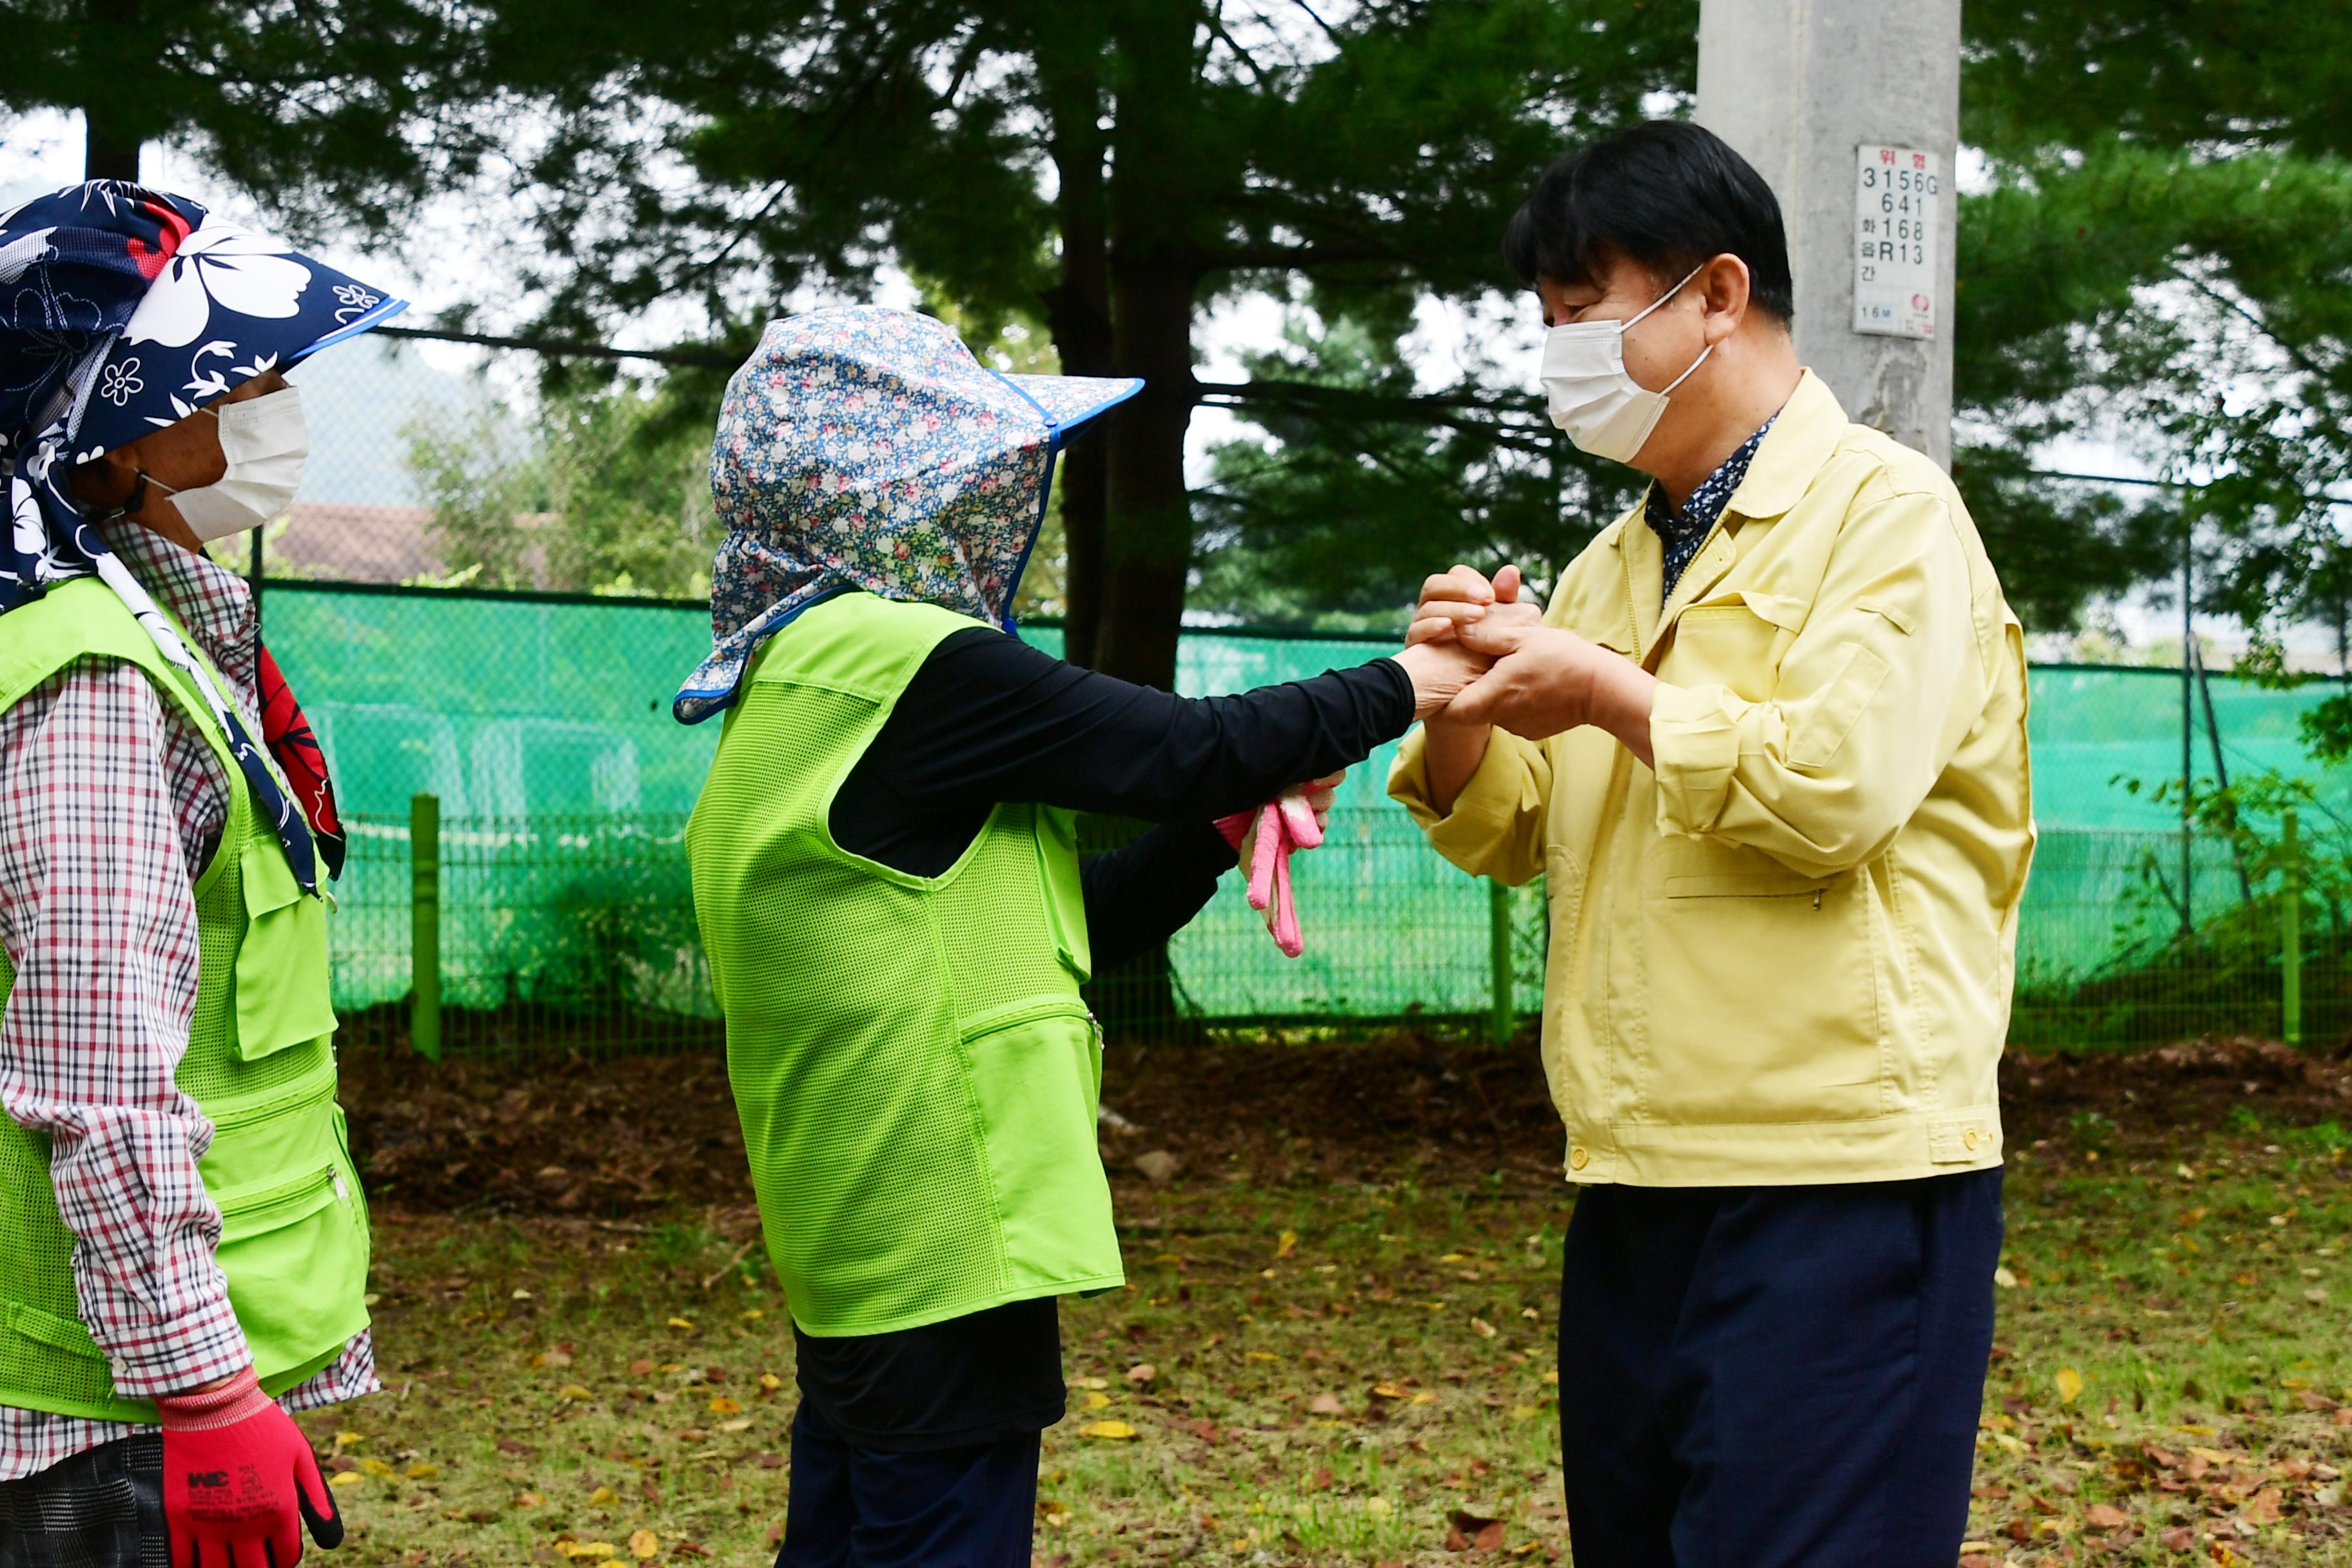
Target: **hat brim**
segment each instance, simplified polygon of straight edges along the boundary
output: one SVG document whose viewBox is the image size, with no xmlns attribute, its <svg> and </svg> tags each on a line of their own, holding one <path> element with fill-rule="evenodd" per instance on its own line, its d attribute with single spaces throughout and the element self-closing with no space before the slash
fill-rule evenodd
<svg viewBox="0 0 2352 1568">
<path fill-rule="evenodd" d="M 290 366 L 325 349 L 341 343 L 373 329 L 408 308 L 409 301 L 388 297 L 366 315 L 320 338 L 291 355 L 287 362 Z"/>
<path fill-rule="evenodd" d="M 1140 378 L 1110 378 L 1027 374 L 1004 374 L 1003 378 L 1041 408 L 1065 438 L 1080 426 L 1139 393 L 1145 384 Z"/>
</svg>

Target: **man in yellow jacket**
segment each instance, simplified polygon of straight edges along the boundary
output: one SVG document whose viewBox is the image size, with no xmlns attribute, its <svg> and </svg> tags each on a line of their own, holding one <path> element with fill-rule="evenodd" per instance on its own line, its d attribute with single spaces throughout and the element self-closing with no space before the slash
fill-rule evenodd
<svg viewBox="0 0 2352 1568">
<path fill-rule="evenodd" d="M 1700 127 L 1654 122 L 1555 163 L 1511 225 L 1506 253 L 1542 301 L 1551 416 L 1583 448 L 1649 473 L 1650 491 L 1567 568 L 1543 613 L 1521 601 L 1518 572 L 1456 569 L 1428 583 L 1413 637 L 1454 637 L 1498 662 L 1405 747 L 1390 785 L 1454 864 L 1514 884 L 1546 875 L 1552 918 L 1542 1047 L 1579 1195 L 1565 1247 L 1559 1380 L 1567 1500 L 1579 1568 L 1948 1567 L 1964 1531 L 2001 1232 L 1996 1067 L 2009 1018 L 2015 918 L 2032 850 L 2022 638 L 1959 495 L 1932 461 L 1849 419 L 1831 389 L 1799 365 L 1789 333 L 1790 280 L 1779 206 L 1755 170 Z"/>
</svg>

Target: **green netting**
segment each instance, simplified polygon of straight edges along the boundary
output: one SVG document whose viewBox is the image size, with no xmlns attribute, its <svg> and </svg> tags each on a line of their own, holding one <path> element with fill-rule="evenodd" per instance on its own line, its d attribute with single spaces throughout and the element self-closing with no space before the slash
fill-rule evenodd
<svg viewBox="0 0 2352 1568">
<path fill-rule="evenodd" d="M 408 797 L 423 791 L 441 797 L 445 996 L 456 1006 L 687 1021 L 714 1016 L 694 933 L 678 836 L 717 739 L 717 724 L 682 729 L 667 716 L 674 685 L 707 648 L 708 616 L 691 606 L 352 590 L 272 583 L 266 599 L 268 637 L 320 733 L 357 835 L 335 927 L 339 1003 L 350 1009 L 396 1000 L 409 991 Z M 1296 867 L 1308 953 L 1295 963 L 1278 956 L 1233 879 L 1172 947 L 1181 1005 L 1210 1017 L 1486 1013 L 1493 1003 L 1493 910 L 1487 889 L 1440 861 L 1383 791 L 1387 749 L 1348 784 L 1328 845 Z M 2177 671 L 2069 668 L 2034 670 L 2032 721 L 2037 815 L 2045 837 L 2021 927 L 2020 976 L 2031 1005 L 2168 941 L 2178 929 L 2178 817 L 2126 782 L 2153 785 L 2180 773 L 2180 681 Z M 2317 776 L 2298 746 L 2296 717 L 2334 687 L 2269 690 L 2216 677 L 2211 694 L 2229 769 L 2240 777 L 2270 767 L 2321 785 L 2315 840 L 2352 813 L 2346 775 Z M 1190 695 L 1237 690 L 1376 658 L 1388 644 L 1197 630 L 1181 645 L 1179 688 Z M 1538 1005 L 1544 918 L 1539 889 L 1509 900 L 1516 1006 Z M 2200 920 L 2243 906 L 2237 866 L 2224 843 L 2199 841 L 2190 895 Z M 2200 710 L 2195 742 L 2198 775 L 2214 773 Z M 1059 632 L 1039 628 L 1031 640 L 1058 654 Z"/>
</svg>

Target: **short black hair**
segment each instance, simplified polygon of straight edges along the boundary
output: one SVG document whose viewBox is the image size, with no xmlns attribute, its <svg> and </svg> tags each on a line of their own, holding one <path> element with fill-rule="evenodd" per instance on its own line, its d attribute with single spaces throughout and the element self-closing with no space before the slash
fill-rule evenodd
<svg viewBox="0 0 2352 1568">
<path fill-rule="evenodd" d="M 1523 283 L 1532 288 L 1541 278 L 1570 285 L 1591 284 L 1606 268 L 1611 252 L 1622 254 L 1668 283 L 1719 254 L 1736 255 L 1749 268 L 1752 304 L 1786 324 L 1793 316 L 1793 290 L 1782 214 L 1772 191 L 1749 163 L 1713 132 L 1685 121 L 1645 121 L 1563 156 L 1548 167 L 1506 228 L 1504 258 Z"/>
</svg>

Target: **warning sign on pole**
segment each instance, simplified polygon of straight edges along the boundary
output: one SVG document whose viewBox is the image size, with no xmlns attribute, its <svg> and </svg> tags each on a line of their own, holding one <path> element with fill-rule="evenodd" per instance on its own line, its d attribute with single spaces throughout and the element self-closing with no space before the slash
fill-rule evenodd
<svg viewBox="0 0 2352 1568">
<path fill-rule="evenodd" d="M 1854 246 L 1855 263 L 1853 331 L 1867 334 L 1927 339 L 1937 336 L 1937 303 L 1935 290 L 1937 222 L 1941 175 L 1938 156 L 1932 152 L 1865 143 L 1858 147 Z"/>
</svg>

